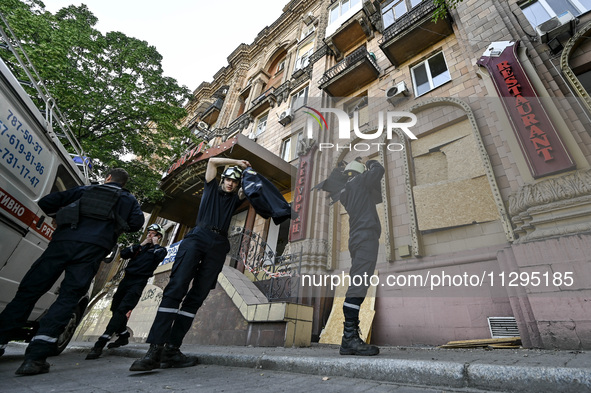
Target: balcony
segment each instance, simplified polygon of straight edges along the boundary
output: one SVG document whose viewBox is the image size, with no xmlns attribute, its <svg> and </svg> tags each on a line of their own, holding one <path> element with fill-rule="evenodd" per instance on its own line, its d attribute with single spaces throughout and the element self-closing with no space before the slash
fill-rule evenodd
<svg viewBox="0 0 591 393">
<path fill-rule="evenodd" d="M 367 41 L 373 38 L 373 31 L 371 23 L 369 19 L 361 8 L 361 1 L 359 4 L 359 11 L 357 12 L 344 22 L 333 32 L 330 31 L 330 25 L 327 29 L 327 37 L 325 41 L 331 50 L 338 55 L 346 52 L 363 41 Z"/>
<path fill-rule="evenodd" d="M 249 113 L 244 113 L 231 122 L 229 126 L 230 131 L 230 135 L 236 132 L 242 132 L 242 130 L 248 127 L 250 123 L 252 123 L 254 119 L 253 118 Z"/>
<path fill-rule="evenodd" d="M 383 36 L 379 42 L 380 48 L 394 66 L 398 66 L 453 33 L 449 14 L 436 22 L 432 22 L 432 15 L 437 7 L 433 0 L 425 0 L 416 7 L 398 19 L 383 32 Z"/>
<path fill-rule="evenodd" d="M 333 67 L 326 71 L 319 82 L 319 88 L 325 91 L 333 97 L 343 97 L 348 95 L 377 79 L 381 71 L 377 64 L 374 53 L 368 53 L 366 48 L 362 46 Z"/>
<path fill-rule="evenodd" d="M 256 117 L 270 107 L 274 106 L 276 101 L 274 93 L 275 87 L 271 87 L 264 92 L 253 100 L 250 109 L 246 112 L 254 117 Z"/>
<path fill-rule="evenodd" d="M 219 98 L 215 100 L 215 102 L 208 107 L 201 116 L 201 120 L 208 124 L 209 125 L 214 125 L 218 118 L 223 104 L 223 100 Z"/>
</svg>

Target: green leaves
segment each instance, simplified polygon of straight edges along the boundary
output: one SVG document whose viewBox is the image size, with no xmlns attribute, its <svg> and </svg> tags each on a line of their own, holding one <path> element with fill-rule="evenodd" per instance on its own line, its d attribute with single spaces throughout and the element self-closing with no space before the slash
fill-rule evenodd
<svg viewBox="0 0 591 393">
<path fill-rule="evenodd" d="M 432 19 L 435 22 L 440 19 L 444 18 L 448 12 L 448 9 L 455 9 L 459 3 L 464 0 L 433 0 L 437 7 L 433 14 Z"/>
<path fill-rule="evenodd" d="M 170 158 L 181 152 L 181 138 L 189 136 L 187 129 L 179 129 L 178 123 L 187 113 L 181 106 L 190 94 L 188 87 L 180 86 L 174 78 L 164 77 L 161 64 L 162 58 L 154 46 L 119 32 L 109 32 L 104 35 L 94 28 L 98 20 L 85 5 L 64 7 L 54 15 L 46 11 L 40 0 L 2 0 L 0 9 L 52 95 L 87 154 L 101 170 L 116 166 L 124 167 L 131 175 L 130 188 L 141 202 L 155 202 L 163 196 L 157 187 L 162 171 L 168 167 Z M 8 63 L 19 78 L 26 79 L 10 51 L 0 51 L 0 56 Z M 140 157 L 130 161 L 123 161 L 123 155 Z M 44 109 L 44 104 L 39 103 L 39 107 Z"/>
</svg>

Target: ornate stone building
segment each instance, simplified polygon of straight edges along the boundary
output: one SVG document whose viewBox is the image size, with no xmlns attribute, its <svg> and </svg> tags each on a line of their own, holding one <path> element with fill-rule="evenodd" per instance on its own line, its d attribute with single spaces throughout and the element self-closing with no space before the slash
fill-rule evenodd
<svg viewBox="0 0 591 393">
<path fill-rule="evenodd" d="M 273 181 L 300 216 L 289 224 L 275 225 L 246 205 L 236 215 L 234 225 L 262 242 L 274 256 L 301 253 L 301 275 L 338 275 L 349 268 L 348 217 L 339 203 L 331 204 L 324 192 L 312 187 L 327 178 L 337 163 L 368 155 L 381 161 L 386 169 L 379 212 L 382 220 L 375 306 L 371 335 L 372 343 L 387 345 L 443 344 L 447 341 L 519 335 L 526 347 L 565 348 L 591 348 L 591 137 L 590 133 L 591 89 L 591 18 L 589 2 L 464 0 L 444 18 L 433 22 L 433 0 L 370 1 L 366 0 L 293 0 L 285 5 L 282 16 L 260 32 L 251 44 L 242 44 L 228 56 L 228 65 L 194 91 L 185 125 L 205 143 L 188 145 L 187 154 L 172 164 L 160 183 L 168 198 L 152 215 L 180 223 L 175 242 L 194 224 L 207 157 L 218 155 L 249 159 L 255 168 Z M 299 287 L 297 302 L 308 305 L 304 333 L 317 340 L 329 316 L 334 294 L 328 286 Z M 229 302 L 234 293 L 223 277 L 215 297 L 227 307 L 246 308 L 240 301 Z M 164 264 L 156 281 L 168 274 Z M 244 271 L 240 264 L 229 259 L 228 264 Z M 243 311 L 244 322 L 253 323 Z"/>
</svg>

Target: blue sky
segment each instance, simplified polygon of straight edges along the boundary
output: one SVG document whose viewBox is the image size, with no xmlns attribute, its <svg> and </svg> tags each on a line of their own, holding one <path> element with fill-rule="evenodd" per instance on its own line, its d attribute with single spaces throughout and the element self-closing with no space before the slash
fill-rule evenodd
<svg viewBox="0 0 591 393">
<path fill-rule="evenodd" d="M 202 82 L 211 82 L 215 73 L 222 67 L 227 66 L 227 56 L 241 43 L 252 43 L 257 34 L 266 26 L 274 22 L 281 14 L 288 0 L 169 0 L 165 1 L 147 0 L 44 0 L 45 8 L 53 13 L 65 6 L 84 3 L 100 21 L 96 27 L 102 32 L 120 31 L 129 36 L 143 40 L 156 47 L 163 58 L 162 62 L 165 75 L 173 78 L 193 90 Z"/>
</svg>

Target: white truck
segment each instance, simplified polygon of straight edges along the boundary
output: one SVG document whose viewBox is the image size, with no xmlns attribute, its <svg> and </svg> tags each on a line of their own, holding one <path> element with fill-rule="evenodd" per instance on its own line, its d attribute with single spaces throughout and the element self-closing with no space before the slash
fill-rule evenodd
<svg viewBox="0 0 591 393">
<path fill-rule="evenodd" d="M 51 219 L 46 216 L 37 205 L 39 199 L 51 192 L 64 190 L 82 184 L 89 184 L 89 174 L 84 154 L 73 135 L 67 139 L 74 145 L 69 153 L 53 131 L 52 120 L 61 121 L 61 115 L 30 72 L 35 71 L 31 64 L 27 67 L 11 43 L 17 41 L 8 39 L 5 28 L 12 33 L 6 24 L 0 30 L 4 43 L 8 45 L 30 77 L 30 81 L 46 104 L 43 115 L 4 62 L 0 58 L 0 313 L 14 296 L 21 280 L 35 260 L 40 256 L 47 246 L 55 228 Z M 29 341 L 35 334 L 40 319 L 54 301 L 59 290 L 60 279 L 56 285 L 39 300 L 25 328 L 15 332 L 11 339 Z M 59 337 L 57 353 L 61 352 L 69 343 L 90 299 L 86 296 L 81 300 L 65 332 Z M 73 161 L 72 155 L 83 159 L 80 167 Z M 6 22 L 0 13 L 1 22 Z"/>
</svg>

